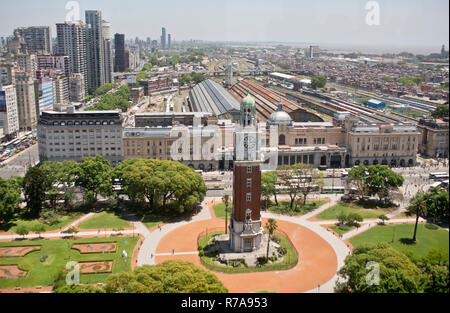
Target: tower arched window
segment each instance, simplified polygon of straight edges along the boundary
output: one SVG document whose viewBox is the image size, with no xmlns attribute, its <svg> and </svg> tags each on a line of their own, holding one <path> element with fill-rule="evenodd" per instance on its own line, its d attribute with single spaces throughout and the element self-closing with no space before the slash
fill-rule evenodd
<svg viewBox="0 0 450 313">
<path fill-rule="evenodd" d="M 286 143 L 286 139 L 285 135 L 280 135 L 279 140 L 279 145 L 285 145 Z"/>
</svg>

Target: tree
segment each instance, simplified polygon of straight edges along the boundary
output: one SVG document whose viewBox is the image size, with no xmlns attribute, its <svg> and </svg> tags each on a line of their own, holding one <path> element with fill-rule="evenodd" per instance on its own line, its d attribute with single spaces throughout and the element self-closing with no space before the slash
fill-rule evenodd
<svg viewBox="0 0 450 313">
<path fill-rule="evenodd" d="M 409 260 L 407 256 L 391 247 L 386 243 L 380 243 L 376 245 L 372 244 L 366 244 L 355 248 L 352 254 L 345 259 L 345 264 L 338 272 L 339 279 L 336 284 L 335 288 L 335 292 L 344 293 L 397 293 L 406 292 L 413 293 L 422 291 L 420 284 L 421 273 L 416 266 Z M 372 274 L 374 269 L 370 262 L 376 262 L 379 267 L 379 279 L 378 283 L 372 283 L 374 278 Z"/>
<path fill-rule="evenodd" d="M 0 177 L 0 225 L 9 223 L 8 222 L 12 219 L 14 215 L 17 211 L 21 201 L 20 187 L 16 184 L 14 179 L 5 180 Z"/>
<path fill-rule="evenodd" d="M 350 186 L 354 186 L 356 189 L 360 199 L 361 199 L 366 195 L 368 194 L 366 183 L 366 178 L 368 175 L 368 173 L 365 166 L 361 164 L 361 165 L 352 168 L 349 172 L 347 181 Z"/>
<path fill-rule="evenodd" d="M 203 201 L 207 190 L 201 175 L 197 173 L 190 168 L 178 162 L 170 161 L 135 159 L 122 162 L 114 169 L 114 178 L 119 179 L 123 187 L 123 191 L 132 201 L 152 210 L 156 210 L 161 206 L 166 211 L 171 209 L 175 209 L 177 214 L 193 211 L 197 203 Z M 168 208 L 168 203 L 174 204 Z"/>
<path fill-rule="evenodd" d="M 97 88 L 97 90 L 95 92 L 95 96 L 100 96 L 105 94 L 116 87 L 113 85 L 115 84 L 107 83 Z"/>
<path fill-rule="evenodd" d="M 359 223 L 363 222 L 363 218 L 360 214 L 356 213 L 350 213 L 349 215 L 348 213 L 347 220 L 346 218 L 348 224 L 352 226 L 359 226 Z"/>
<path fill-rule="evenodd" d="M 381 220 L 381 224 L 384 225 L 386 224 L 384 223 L 390 219 L 385 215 L 383 214 L 381 215 L 377 218 Z"/>
<path fill-rule="evenodd" d="M 50 189 L 52 187 L 52 183 L 48 172 L 38 167 L 33 167 L 28 170 L 24 178 L 23 183 L 23 187 L 25 198 L 26 203 L 27 201 L 27 208 L 29 209 L 31 216 L 38 218 L 40 214 L 43 204 L 46 198 L 46 194 Z"/>
<path fill-rule="evenodd" d="M 410 215 L 416 214 L 416 218 L 414 230 L 413 241 L 416 242 L 417 227 L 418 223 L 419 217 L 427 214 L 427 202 L 424 194 L 423 193 L 419 193 L 414 196 L 409 205 L 407 208 L 407 213 Z"/>
<path fill-rule="evenodd" d="M 346 224 L 347 220 L 347 215 L 343 213 L 341 213 L 337 215 L 338 224 L 343 226 L 344 225 Z"/>
<path fill-rule="evenodd" d="M 222 200 L 225 206 L 225 213 L 226 217 L 225 222 L 225 232 L 227 235 L 228 231 L 228 208 L 230 201 L 230 196 L 227 194 L 222 197 Z"/>
<path fill-rule="evenodd" d="M 448 221 L 449 211 L 449 194 L 446 190 L 441 190 L 438 188 L 432 188 L 429 192 L 424 194 L 425 200 L 427 203 L 428 213 L 433 214 L 433 222 L 435 225 L 438 218 L 444 221 Z"/>
<path fill-rule="evenodd" d="M 320 89 L 325 87 L 327 82 L 327 78 L 324 76 L 314 76 L 311 81 L 311 88 L 313 88 L 315 90 L 319 88 Z"/>
<path fill-rule="evenodd" d="M 272 237 L 274 233 L 278 227 L 276 220 L 275 220 L 271 218 L 271 219 L 268 220 L 266 224 L 266 227 L 269 233 L 268 243 L 267 248 L 267 259 L 269 258 L 269 254 L 270 242 Z"/>
<path fill-rule="evenodd" d="M 99 155 L 95 157 L 83 158 L 81 163 L 76 168 L 74 171 L 76 174 L 76 185 L 82 187 L 87 197 L 88 202 L 92 204 L 97 201 L 98 195 L 107 196 L 112 194 L 112 185 L 111 168 L 109 162 Z"/>
<path fill-rule="evenodd" d="M 44 162 L 40 168 L 44 170 L 48 173 L 52 188 L 46 193 L 51 203 L 52 208 L 55 208 L 55 204 L 57 196 L 59 196 L 61 192 L 63 193 L 62 197 L 63 197 L 66 207 L 69 206 L 73 198 L 75 192 L 74 188 L 74 184 L 75 184 L 78 165 L 75 161 L 65 161 L 61 162 Z"/>
<path fill-rule="evenodd" d="M 261 179 L 261 191 L 262 195 L 264 198 L 266 203 L 265 206 L 267 210 L 268 208 L 268 201 L 269 203 L 271 197 L 273 196 L 275 201 L 275 203 L 278 207 L 277 194 L 276 186 L 277 182 L 277 174 L 274 170 L 270 172 L 266 172 L 262 174 Z"/>
<path fill-rule="evenodd" d="M 380 165 L 373 165 L 367 167 L 368 175 L 365 181 L 366 188 L 371 196 L 378 195 L 381 199 L 388 198 L 390 193 L 396 190 L 403 185 L 404 181 L 403 176 L 391 170 L 388 166 Z"/>
<path fill-rule="evenodd" d="M 29 230 L 28 229 L 25 225 L 19 225 L 16 229 L 16 233 L 24 238 L 25 236 L 29 234 Z"/>
<path fill-rule="evenodd" d="M 436 118 L 440 118 L 449 117 L 449 105 L 438 105 L 435 110 L 431 113 L 432 117 Z"/>
<path fill-rule="evenodd" d="M 322 174 L 310 164 L 299 163 L 292 166 L 296 179 L 294 180 L 296 184 L 298 189 L 303 196 L 303 206 L 307 205 L 306 204 L 307 197 L 314 189 L 318 187 L 319 189 L 324 185 L 323 178 Z"/>
<path fill-rule="evenodd" d="M 280 183 L 284 187 L 284 192 L 288 194 L 290 198 L 291 202 L 290 203 L 290 208 L 292 212 L 293 208 L 296 199 L 299 192 L 298 184 L 294 181 L 294 179 L 296 172 L 294 168 L 290 166 L 286 165 L 285 165 L 278 167 L 277 173 L 278 179 Z"/>
<path fill-rule="evenodd" d="M 110 275 L 105 289 L 107 293 L 226 293 L 227 289 L 222 284 L 215 275 L 189 262 L 175 261 L 168 261 L 161 264 L 153 266 L 144 266 L 135 268 L 132 273 L 123 273 Z"/>
</svg>

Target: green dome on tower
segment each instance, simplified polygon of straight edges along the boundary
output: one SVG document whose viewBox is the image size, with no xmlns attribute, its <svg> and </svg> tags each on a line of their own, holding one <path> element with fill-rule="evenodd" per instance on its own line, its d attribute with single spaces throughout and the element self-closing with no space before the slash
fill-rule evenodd
<svg viewBox="0 0 450 313">
<path fill-rule="evenodd" d="M 243 106 L 255 106 L 255 100 L 250 94 L 250 92 L 248 92 L 247 96 L 242 99 L 241 104 Z"/>
</svg>

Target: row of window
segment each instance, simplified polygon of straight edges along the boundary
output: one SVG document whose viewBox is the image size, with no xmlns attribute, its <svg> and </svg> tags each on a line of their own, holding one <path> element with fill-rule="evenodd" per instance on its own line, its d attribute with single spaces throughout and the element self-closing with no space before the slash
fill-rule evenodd
<svg viewBox="0 0 450 313">
<path fill-rule="evenodd" d="M 87 149 L 89 148 L 83 148 L 83 150 L 80 148 L 72 148 L 68 149 L 69 152 L 80 151 L 94 151 L 96 150 L 101 152 L 104 149 L 100 148 L 96 148 L 98 149 L 93 148 Z M 54 151 L 51 147 L 49 150 L 51 152 L 66 152 L 66 149 L 54 149 Z M 115 151 L 116 151 L 116 149 L 119 151 L 122 149 L 120 148 L 115 148 L 111 147 L 113 148 L 105 148 L 105 151 L 110 151 L 108 150 Z"/>
</svg>

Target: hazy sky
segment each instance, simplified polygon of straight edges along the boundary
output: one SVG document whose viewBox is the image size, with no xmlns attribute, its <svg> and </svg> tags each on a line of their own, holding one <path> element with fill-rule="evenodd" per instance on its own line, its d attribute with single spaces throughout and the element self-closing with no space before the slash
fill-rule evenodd
<svg viewBox="0 0 450 313">
<path fill-rule="evenodd" d="M 128 38 L 134 37 L 159 39 L 161 32 L 161 26 L 165 26 L 175 40 L 199 39 L 217 41 L 258 41 L 303 42 L 334 45 L 350 45 L 354 46 L 367 45 L 396 47 L 407 46 L 434 46 L 439 53 L 441 44 L 449 45 L 449 0 L 378 0 L 380 11 L 380 26 L 370 26 L 366 24 L 366 16 L 370 11 L 365 9 L 368 0 L 172 0 L 79 0 L 84 21 L 84 10 L 102 10 L 104 20 L 111 22 L 111 33 L 125 33 Z M 67 0 L 0 0 L 0 36 L 11 35 L 14 28 L 19 26 L 50 25 L 54 28 L 55 23 L 64 21 L 68 12 L 65 8 Z"/>
</svg>

